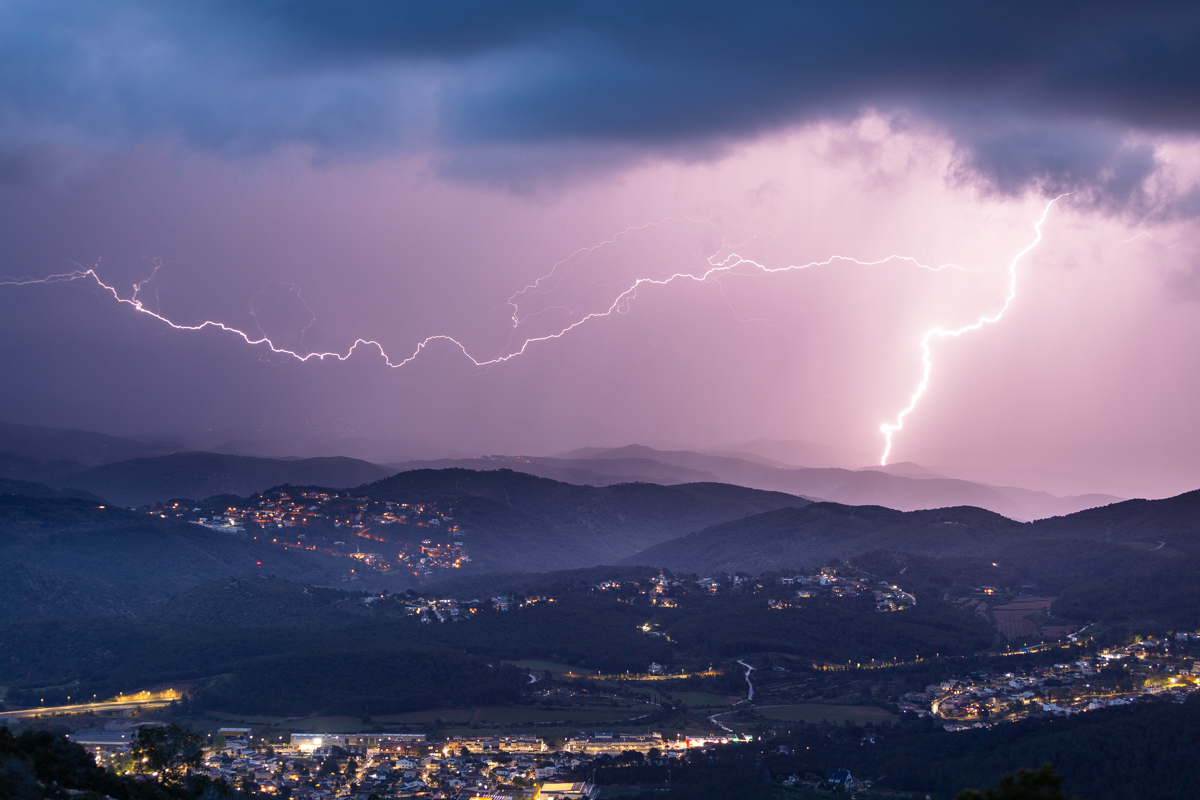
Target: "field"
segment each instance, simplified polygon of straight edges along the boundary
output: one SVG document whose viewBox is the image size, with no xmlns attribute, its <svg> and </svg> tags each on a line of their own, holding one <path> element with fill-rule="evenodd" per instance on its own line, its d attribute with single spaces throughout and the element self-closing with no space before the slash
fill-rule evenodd
<svg viewBox="0 0 1200 800">
<path fill-rule="evenodd" d="M 880 708 L 869 706 L 860 706 L 817 704 L 790 705 L 759 707 L 753 709 L 757 715 L 770 719 L 789 721 L 801 721 L 809 723 L 818 723 L 824 720 L 836 724 L 847 722 L 858 724 L 868 723 L 895 722 L 899 719 L 894 715 Z"/>
<path fill-rule="evenodd" d="M 731 704 L 728 699 L 714 695 L 701 692 L 673 692 L 668 695 L 676 702 L 681 702 L 692 708 L 721 708 L 729 706 Z"/>
</svg>

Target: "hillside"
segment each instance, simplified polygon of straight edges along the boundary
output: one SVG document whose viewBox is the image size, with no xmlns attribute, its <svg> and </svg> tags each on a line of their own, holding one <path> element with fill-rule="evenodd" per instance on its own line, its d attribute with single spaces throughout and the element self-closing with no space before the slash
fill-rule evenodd
<svg viewBox="0 0 1200 800">
<path fill-rule="evenodd" d="M 151 621 L 212 627 L 321 629 L 376 622 L 389 617 L 363 603 L 364 593 L 305 585 L 290 581 L 253 575 L 233 575 L 213 579 L 187 590 L 153 609 L 145 618 Z"/>
<path fill-rule="evenodd" d="M 29 481 L 0 478 L 0 494 L 13 495 L 22 495 L 40 498 L 72 498 L 90 501 L 100 504 L 107 503 L 105 499 L 86 491 L 77 489 L 59 489 L 40 483 Z"/>
<path fill-rule="evenodd" d="M 1126 502 L 1033 523 L 1017 523 L 978 509 L 960 508 L 913 512 L 820 503 L 800 509 L 783 509 L 715 526 L 660 544 L 623 561 L 703 574 L 738 571 L 782 570 L 823 565 L 832 558 L 848 560 L 875 573 L 896 580 L 926 596 L 964 596 L 980 585 L 996 586 L 1003 593 L 1034 592 L 1057 598 L 1052 610 L 1057 616 L 1074 620 L 1145 621 L 1192 627 L 1200 624 L 1200 597 L 1191 589 L 1200 564 L 1200 491 L 1162 500 Z"/>
<path fill-rule="evenodd" d="M 621 563 L 662 566 L 675 570 L 705 574 L 738 571 L 755 572 L 824 564 L 832 558 L 847 559 L 876 550 L 947 556 L 985 554 L 1031 536 L 1032 525 L 1015 522 L 992 512 L 969 507 L 903 512 L 877 506 L 849 506 L 832 503 L 815 503 L 802 508 L 786 508 L 717 525 L 653 546 Z"/>
<path fill-rule="evenodd" d="M 879 507 L 815 503 L 800 509 L 785 509 L 717 525 L 648 549 L 623 563 L 655 564 L 677 569 L 705 572 L 736 569 L 755 570 L 823 563 L 831 558 L 850 558 L 874 549 L 944 557 L 992 554 L 1014 546 L 1026 546 L 1033 542 L 1079 540 L 1119 546 L 1128 552 L 1156 552 L 1165 557 L 1200 554 L 1200 490 L 1161 500 L 1133 500 L 1030 523 L 1019 523 L 977 508 L 948 508 L 931 511 L 900 512 Z"/>
<path fill-rule="evenodd" d="M 446 469 L 403 472 L 360 489 L 366 495 L 377 499 L 406 502 L 454 499 L 456 521 L 465 533 L 472 553 L 486 559 L 490 568 L 525 571 L 579 567 L 614 562 L 659 542 L 718 523 L 784 507 L 805 505 L 807 501 L 796 496 L 716 483 L 695 483 L 669 486 L 647 483 L 620 484 L 602 487 L 572 485 L 509 470 L 485 471 Z"/>
<path fill-rule="evenodd" d="M 234 536 L 187 523 L 159 519 L 143 514 L 75 499 L 51 499 L 0 494 L 0 613 L 4 619 L 101 614 L 124 615 L 143 613 L 152 606 L 209 579 L 228 574 L 259 572 L 319 584 L 341 584 L 348 576 L 348 561 L 316 552 L 279 547 L 244 536 Z"/>
<path fill-rule="evenodd" d="M 99 466 L 60 479 L 59 483 L 93 492 L 119 505 L 135 507 L 176 498 L 198 499 L 221 494 L 250 495 L 281 484 L 310 485 L 345 488 L 375 481 L 392 473 L 391 469 L 367 462 L 343 457 L 328 457 L 290 460 L 249 457 L 200 452 L 186 452 L 151 458 L 132 459 Z"/>
</svg>

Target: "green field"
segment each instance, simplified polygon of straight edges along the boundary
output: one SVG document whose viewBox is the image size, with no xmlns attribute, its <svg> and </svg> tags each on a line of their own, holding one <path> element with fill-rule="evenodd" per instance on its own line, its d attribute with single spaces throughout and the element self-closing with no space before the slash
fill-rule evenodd
<svg viewBox="0 0 1200 800">
<path fill-rule="evenodd" d="M 574 667 L 569 665 L 547 661 L 533 660 L 506 660 L 501 663 L 513 665 L 521 669 L 537 672 L 548 671 L 555 674 L 560 674 L 586 676 L 597 675 L 595 671 L 580 667 Z"/>
<path fill-rule="evenodd" d="M 794 705 L 759 707 L 754 710 L 757 715 L 770 719 L 789 721 L 801 721 L 809 723 L 818 723 L 823 720 L 836 724 L 847 722 L 859 724 L 867 723 L 896 722 L 899 718 L 879 707 L 819 704 L 800 704 Z"/>
<path fill-rule="evenodd" d="M 676 702 L 681 702 L 692 708 L 720 708 L 729 706 L 731 704 L 729 700 L 718 696 L 701 692 L 673 692 L 668 695 Z"/>
</svg>

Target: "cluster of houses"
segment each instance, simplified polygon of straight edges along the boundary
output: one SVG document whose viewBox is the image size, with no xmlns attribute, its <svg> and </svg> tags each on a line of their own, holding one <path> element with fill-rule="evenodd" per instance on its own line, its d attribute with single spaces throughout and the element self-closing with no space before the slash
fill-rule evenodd
<svg viewBox="0 0 1200 800">
<path fill-rule="evenodd" d="M 334 800 L 338 798 L 399 798 L 419 796 L 439 800 L 590 800 L 598 795 L 595 785 L 579 777 L 589 773 L 595 758 L 637 752 L 644 758 L 668 763 L 687 749 L 732 741 L 727 738 L 691 738 L 665 739 L 659 734 L 583 734 L 550 744 L 544 739 L 526 736 L 462 736 L 435 743 L 427 741 L 425 734 L 389 733 L 334 734 L 322 733 L 293 733 L 285 742 L 253 737 L 248 728 L 221 728 L 198 770 L 237 788 L 303 800 Z M 84 731 L 71 737 L 107 763 L 119 763 L 119 755 L 128 752 L 137 727 L 146 724 L 130 722 L 124 729 L 101 736 Z"/>
<path fill-rule="evenodd" d="M 1175 638 L 1175 646 L 1168 640 L 1147 639 L 1126 646 L 1104 650 L 1092 658 L 1038 668 L 1031 673 L 981 674 L 931 685 L 922 692 L 908 694 L 900 704 L 901 711 L 943 719 L 946 730 L 953 731 L 984 727 L 1042 715 L 1070 715 L 1116 705 L 1126 705 L 1151 696 L 1181 701 L 1197 689 L 1200 681 L 1200 660 L 1182 653 L 1178 643 L 1199 635 L 1186 633 Z"/>
<path fill-rule="evenodd" d="M 840 598 L 874 597 L 876 611 L 883 612 L 901 611 L 916 605 L 916 597 L 886 580 L 875 580 L 874 576 L 859 571 L 847 576 L 831 569 L 823 569 L 816 573 L 779 578 L 778 583 L 783 586 L 796 586 L 796 600 L 777 600 L 772 603 L 771 608 L 797 607 L 800 600 L 820 596 Z"/>
<path fill-rule="evenodd" d="M 284 488 L 258 494 L 247 501 L 207 511 L 187 501 L 172 501 L 148 508 L 146 512 L 157 517 L 183 519 L 219 532 L 234 534 L 254 533 L 271 536 L 271 542 L 289 549 L 319 550 L 328 554 L 351 557 L 372 568 L 384 571 L 403 569 L 417 576 L 431 576 L 437 571 L 461 568 L 471 560 L 462 541 L 452 541 L 461 531 L 454 522 L 453 509 L 444 503 L 401 503 L 354 496 L 330 490 L 303 490 Z M 411 526 L 428 529 L 430 538 L 421 539 L 419 544 L 405 536 L 396 536 L 387 526 Z M 400 547 L 395 556 L 362 550 L 386 549 L 380 543 Z M 350 553 L 348 543 L 357 541 L 349 536 L 365 540 Z M 329 533 L 340 540 L 330 542 Z"/>
<path fill-rule="evenodd" d="M 898 586 L 860 571 L 849 575 L 827 568 L 815 573 L 782 577 L 774 579 L 733 574 L 723 578 L 707 577 L 691 580 L 659 574 L 643 581 L 611 580 L 596 584 L 592 591 L 615 595 L 619 601 L 633 604 L 646 603 L 659 607 L 677 607 L 680 597 L 690 594 L 717 594 L 723 592 L 756 592 L 777 587 L 795 587 L 794 595 L 783 598 L 772 598 L 767 601 L 771 609 L 802 608 L 803 600 L 820 596 L 836 598 L 874 597 L 877 612 L 902 611 L 917 604 L 915 597 Z"/>
</svg>

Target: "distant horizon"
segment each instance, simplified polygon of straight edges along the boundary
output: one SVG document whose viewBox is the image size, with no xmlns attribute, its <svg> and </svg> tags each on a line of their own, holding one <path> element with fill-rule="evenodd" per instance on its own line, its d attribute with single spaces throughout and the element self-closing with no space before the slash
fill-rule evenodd
<svg viewBox="0 0 1200 800">
<path fill-rule="evenodd" d="M 128 13 L 80 14 L 18 2 L 7 19 L 14 79 L 0 88 L 0 241 L 0 336 L 6 343 L 0 419 L 134 435 L 171 430 L 209 448 L 247 437 L 362 438 L 407 443 L 389 456 L 521 452 L 545 454 L 635 442 L 705 451 L 758 440 L 821 442 L 809 466 L 909 462 L 991 483 L 1161 498 L 1200 485 L 1200 371 L 1187 368 L 1200 344 L 1200 121 L 1188 58 L 1200 23 L 1174 6 L 964 10 L 930 4 L 866 14 L 773 5 L 662 6 L 654 15 L 628 14 L 623 4 L 526 10 L 506 20 L 387 4 L 340 9 L 321 22 L 288 5 L 251 18 L 223 6 L 185 12 L 116 3 Z M 213 72 L 211 53 L 221 53 L 228 70 Z"/>
<path fill-rule="evenodd" d="M 156 433 L 124 436 L 75 428 L 55 428 L 48 426 L 29 426 L 50 431 L 72 431 L 92 433 L 149 444 L 168 444 L 179 448 L 178 452 L 199 452 L 280 459 L 298 459 L 341 456 L 389 467 L 420 466 L 445 462 L 480 461 L 482 465 L 495 458 L 526 458 L 549 461 L 580 461 L 590 463 L 596 458 L 611 459 L 615 451 L 646 449 L 646 454 L 635 453 L 625 457 L 660 461 L 660 457 L 675 453 L 744 460 L 785 471 L 792 469 L 838 469 L 853 472 L 879 472 L 908 479 L 949 479 L 998 488 L 1018 488 L 1066 499 L 1095 497 L 1100 504 L 1128 499 L 1158 499 L 1175 496 L 1191 490 L 1187 489 L 1151 497 L 1087 488 L 1085 477 L 1076 475 L 1054 475 L 1055 483 L 1050 485 L 1009 475 L 1017 480 L 1005 480 L 1004 474 L 984 469 L 947 465 L 924 465 L 906 461 L 883 467 L 876 464 L 859 465 L 822 463 L 819 459 L 809 463 L 787 461 L 762 454 L 764 448 L 778 457 L 780 447 L 800 447 L 806 450 L 846 455 L 834 448 L 803 440 L 780 441 L 761 437 L 751 441 L 706 448 L 689 448 L 677 442 L 657 442 L 657 446 L 633 443 L 619 446 L 586 446 L 543 454 L 528 451 L 494 452 L 434 450 L 419 454 L 373 456 L 363 448 L 373 443 L 380 448 L 387 448 L 386 441 L 367 437 L 311 439 L 290 438 L 290 446 L 280 437 L 232 440 L 206 446 L 188 440 L 187 435 Z M 722 482 L 747 485 L 745 480 L 722 478 Z"/>
</svg>

